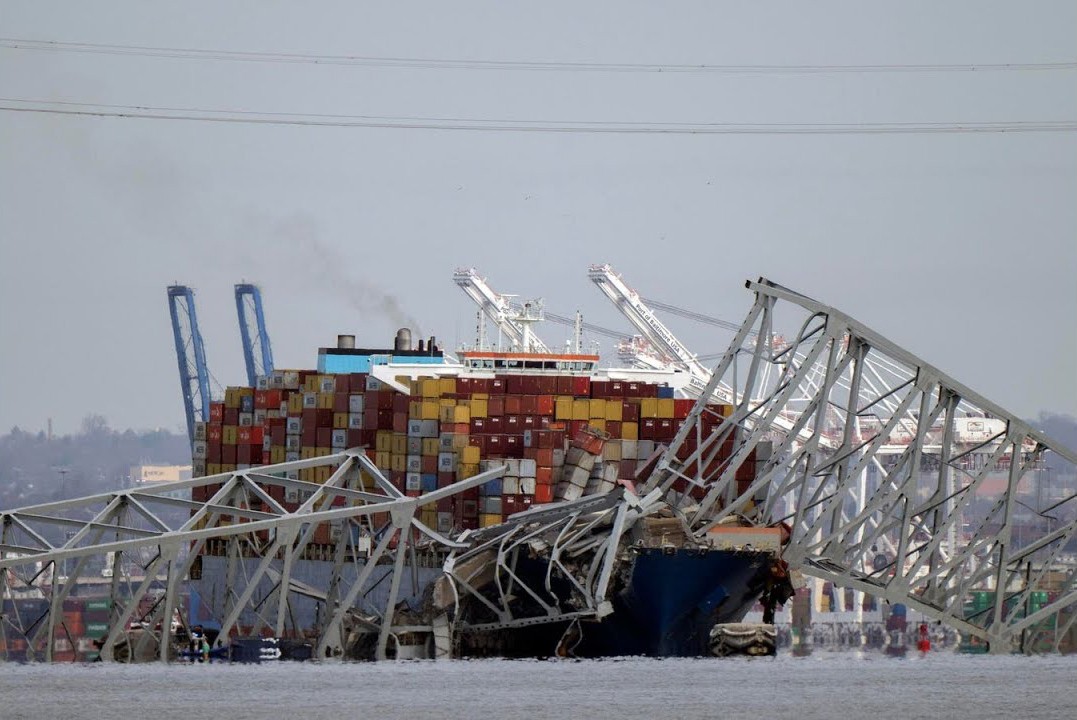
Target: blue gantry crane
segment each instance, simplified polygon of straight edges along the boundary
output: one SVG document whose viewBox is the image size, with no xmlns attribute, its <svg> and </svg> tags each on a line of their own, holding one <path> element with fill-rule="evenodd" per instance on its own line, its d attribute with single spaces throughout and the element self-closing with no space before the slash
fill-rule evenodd
<svg viewBox="0 0 1077 720">
<path fill-rule="evenodd" d="M 208 420 L 210 398 L 209 377 L 203 341 L 199 330 L 195 307 L 193 290 L 186 286 L 177 285 L 168 287 L 168 298 L 186 417 L 189 439 L 193 442 L 195 422 Z"/>
<path fill-rule="evenodd" d="M 260 290 L 256 285 L 245 283 L 235 284 L 235 296 L 237 312 L 243 347 L 246 370 L 249 385 L 255 387 L 258 377 L 267 375 L 273 371 L 273 363 L 270 340 L 266 328 Z"/>
</svg>

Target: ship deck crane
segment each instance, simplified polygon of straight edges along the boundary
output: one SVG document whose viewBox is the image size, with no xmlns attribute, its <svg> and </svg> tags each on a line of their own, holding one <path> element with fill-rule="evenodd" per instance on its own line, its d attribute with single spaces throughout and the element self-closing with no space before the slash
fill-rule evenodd
<svg viewBox="0 0 1077 720">
<path fill-rule="evenodd" d="M 168 299 L 187 425 L 189 441 L 194 441 L 194 423 L 208 420 L 210 398 L 209 377 L 203 341 L 199 330 L 195 307 L 193 290 L 186 286 L 174 285 L 167 288 Z"/>
<path fill-rule="evenodd" d="M 254 387 L 258 377 L 270 374 L 274 368 L 270 341 L 265 322 L 260 289 L 257 285 L 242 283 L 234 286 L 237 312 L 243 348 L 246 371 L 249 385 Z"/>
<path fill-rule="evenodd" d="M 462 268 L 455 270 L 453 278 L 456 283 L 481 309 L 509 340 L 514 349 L 527 352 L 550 352 L 549 348 L 532 331 L 531 324 L 544 319 L 540 301 L 526 302 L 522 308 L 514 307 L 507 296 L 496 293 L 478 273 L 474 268 Z"/>
</svg>

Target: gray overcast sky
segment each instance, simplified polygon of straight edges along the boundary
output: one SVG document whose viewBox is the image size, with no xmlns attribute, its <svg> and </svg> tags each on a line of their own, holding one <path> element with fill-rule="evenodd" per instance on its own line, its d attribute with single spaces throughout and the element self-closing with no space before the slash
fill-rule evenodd
<svg viewBox="0 0 1077 720">
<path fill-rule="evenodd" d="M 474 308 L 450 280 L 455 266 L 477 266 L 499 291 L 546 297 L 549 309 L 628 329 L 586 277 L 587 264 L 609 261 L 644 295 L 739 322 L 751 302 L 742 280 L 763 275 L 844 310 L 1003 405 L 1027 417 L 1044 410 L 1077 414 L 1077 133 L 781 136 L 766 135 L 638 136 L 261 126 L 0 113 L 0 427 L 42 428 L 50 416 L 59 432 L 73 431 L 89 412 L 103 413 L 114 427 L 182 427 L 182 411 L 164 287 L 175 281 L 195 286 L 211 372 L 225 385 L 244 381 L 231 285 L 244 279 L 261 283 L 278 367 L 313 367 L 318 347 L 351 330 L 366 345 L 382 345 L 405 316 L 451 343 L 472 338 Z M 10 38 L 245 51 L 464 59 L 680 64 L 941 64 L 1077 61 L 1077 3 L 1053 2 L 764 3 L 252 3 L 3 3 L 0 35 Z M 1077 72 L 740 75 L 351 67 L 54 53 L 0 48 L 0 97 L 278 112 L 595 121 L 712 122 L 966 122 L 1077 119 Z M 730 334 L 670 320 L 689 346 L 702 353 L 724 349 Z M 384 296 L 397 299 L 401 314 L 385 313 Z M 543 330 L 549 341 L 565 337 L 553 326 Z"/>
</svg>

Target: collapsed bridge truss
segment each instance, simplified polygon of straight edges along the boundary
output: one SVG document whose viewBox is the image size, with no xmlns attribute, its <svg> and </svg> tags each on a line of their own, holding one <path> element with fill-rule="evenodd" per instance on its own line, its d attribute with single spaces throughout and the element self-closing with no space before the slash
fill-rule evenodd
<svg viewBox="0 0 1077 720">
<path fill-rule="evenodd" d="M 734 388 L 734 416 L 717 421 L 698 403 L 669 447 L 648 487 L 681 494 L 678 503 L 694 530 L 703 531 L 733 514 L 790 525 L 792 539 L 783 554 L 786 561 L 810 575 L 910 606 L 990 643 L 993 652 L 1033 647 L 1055 648 L 1077 620 L 1077 494 L 1072 480 L 1077 454 L 843 313 L 764 279 L 748 283 L 756 302 L 710 380 Z M 972 590 L 994 590 L 993 606 L 969 614 L 965 601 Z M 755 480 L 737 481 L 739 467 L 755 463 Z M 714 462 L 723 443 L 735 448 L 727 463 Z M 776 329 L 791 339 L 778 348 L 767 342 Z M 1033 594 L 1049 586 L 1051 601 L 1032 603 Z"/>
</svg>

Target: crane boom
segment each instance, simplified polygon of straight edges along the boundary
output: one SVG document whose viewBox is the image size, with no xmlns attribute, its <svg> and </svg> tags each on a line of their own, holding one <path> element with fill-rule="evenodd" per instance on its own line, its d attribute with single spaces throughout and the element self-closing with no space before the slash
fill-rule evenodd
<svg viewBox="0 0 1077 720">
<path fill-rule="evenodd" d="M 199 330 L 195 307 L 193 290 L 186 286 L 168 286 L 167 292 L 182 392 L 184 403 L 189 440 L 193 442 L 195 423 L 208 420 L 210 399 L 209 378 L 203 341 Z"/>
<path fill-rule="evenodd" d="M 260 288 L 254 284 L 241 283 L 234 286 L 237 312 L 243 348 L 246 371 L 249 385 L 254 387 L 258 377 L 270 374 L 274 368 L 270 341 L 265 323 Z"/>
<path fill-rule="evenodd" d="M 455 270 L 453 278 L 456 283 L 500 329 L 514 347 L 524 351 L 537 352 L 549 352 L 549 348 L 531 331 L 530 324 L 542 317 L 531 314 L 529 305 L 522 310 L 513 307 L 506 296 L 496 293 L 478 273 L 474 268 L 462 268 Z"/>
</svg>

